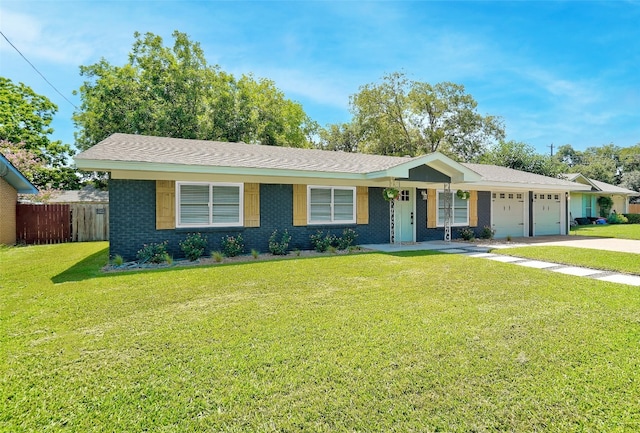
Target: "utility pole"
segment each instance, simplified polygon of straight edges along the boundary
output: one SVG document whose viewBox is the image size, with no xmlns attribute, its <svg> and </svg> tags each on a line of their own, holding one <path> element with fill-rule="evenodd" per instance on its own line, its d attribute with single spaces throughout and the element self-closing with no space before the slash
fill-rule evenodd
<svg viewBox="0 0 640 433">
<path fill-rule="evenodd" d="M 548 146 L 546 147 L 550 147 L 550 152 L 552 158 L 554 154 L 553 150 L 554 152 L 554 144 L 552 143 Z"/>
</svg>

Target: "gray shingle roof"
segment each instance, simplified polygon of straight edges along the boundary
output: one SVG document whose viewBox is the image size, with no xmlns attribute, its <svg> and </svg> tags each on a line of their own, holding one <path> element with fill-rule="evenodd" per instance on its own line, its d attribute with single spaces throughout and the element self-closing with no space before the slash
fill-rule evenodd
<svg viewBox="0 0 640 433">
<path fill-rule="evenodd" d="M 463 163 L 464 166 L 480 174 L 485 182 L 508 183 L 557 186 L 568 186 L 575 187 L 576 183 L 563 179 L 559 179 L 536 174 L 517 170 L 501 166 L 469 163 Z"/>
<path fill-rule="evenodd" d="M 384 170 L 410 161 L 411 158 L 394 157 L 375 155 L 325 151 L 321 150 L 292 148 L 224 142 L 157 137 L 117 133 L 76 156 L 76 160 L 93 160 L 150 163 L 202 166 L 213 166 L 267 169 L 280 169 L 345 173 L 367 173 Z"/>
</svg>

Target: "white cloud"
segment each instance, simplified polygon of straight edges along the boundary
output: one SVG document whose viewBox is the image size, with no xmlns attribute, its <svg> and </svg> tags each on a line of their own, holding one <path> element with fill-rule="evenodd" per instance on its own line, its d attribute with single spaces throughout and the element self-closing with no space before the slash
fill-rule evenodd
<svg viewBox="0 0 640 433">
<path fill-rule="evenodd" d="M 93 52 L 91 45 L 83 40 L 75 33 L 67 31 L 63 32 L 56 30 L 55 26 L 45 25 L 39 20 L 27 14 L 13 12 L 5 9 L 1 9 L 3 33 L 21 53 L 33 62 L 46 61 L 62 64 L 78 65 L 91 56 Z M 0 46 L 0 50 L 4 51 L 15 49 L 3 42 Z"/>
</svg>

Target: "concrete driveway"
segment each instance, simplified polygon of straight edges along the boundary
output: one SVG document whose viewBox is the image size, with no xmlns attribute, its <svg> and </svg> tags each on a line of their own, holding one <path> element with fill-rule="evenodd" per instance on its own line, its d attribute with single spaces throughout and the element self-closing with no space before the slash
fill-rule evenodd
<svg viewBox="0 0 640 433">
<path fill-rule="evenodd" d="M 492 241 L 490 245 L 494 248 L 502 248 L 531 245 L 550 246 L 563 246 L 601 250 L 623 252 L 640 254 L 640 240 L 635 240 L 608 238 L 600 238 L 570 235 L 568 236 L 544 236 L 532 238 L 518 238 L 510 242 L 502 242 L 499 240 Z"/>
</svg>

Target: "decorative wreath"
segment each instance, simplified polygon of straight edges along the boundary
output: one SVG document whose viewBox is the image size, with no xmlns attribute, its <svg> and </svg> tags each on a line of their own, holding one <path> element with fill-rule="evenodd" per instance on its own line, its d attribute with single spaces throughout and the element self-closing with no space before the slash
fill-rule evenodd
<svg viewBox="0 0 640 433">
<path fill-rule="evenodd" d="M 464 200 L 468 200 L 470 198 L 471 194 L 469 191 L 457 190 L 456 195 L 459 198 Z"/>
<path fill-rule="evenodd" d="M 398 199 L 400 192 L 398 189 L 390 187 L 383 189 L 383 196 L 386 201 L 390 201 Z"/>
</svg>

